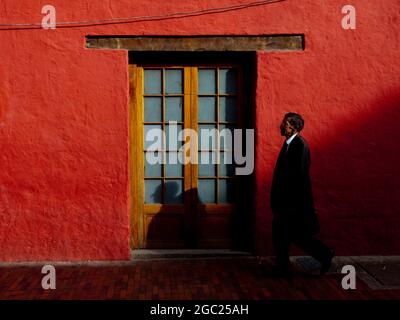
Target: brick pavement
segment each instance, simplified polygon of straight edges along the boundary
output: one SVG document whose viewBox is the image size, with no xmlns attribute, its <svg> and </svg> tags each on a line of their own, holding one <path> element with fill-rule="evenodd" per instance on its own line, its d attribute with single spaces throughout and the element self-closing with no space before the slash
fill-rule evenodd
<svg viewBox="0 0 400 320">
<path fill-rule="evenodd" d="M 182 300 L 194 299 L 199 300 L 207 299 L 212 300 L 226 299 L 231 300 L 265 300 L 298 299 L 302 300 L 315 299 L 363 300 L 370 299 L 400 299 L 400 288 L 390 289 L 371 289 L 362 279 L 357 279 L 357 290 L 343 290 L 341 286 L 342 275 L 338 273 L 333 273 L 318 277 L 305 274 L 296 268 L 292 284 L 285 280 L 267 277 L 263 274 L 257 261 L 254 257 L 233 257 L 231 258 L 156 259 L 131 261 L 127 263 L 82 264 L 78 265 L 56 265 L 57 277 L 57 290 L 43 290 L 41 286 L 42 277 L 41 270 L 41 265 L 0 265 L 0 299 L 104 299 L 169 300 L 173 299 Z"/>
</svg>

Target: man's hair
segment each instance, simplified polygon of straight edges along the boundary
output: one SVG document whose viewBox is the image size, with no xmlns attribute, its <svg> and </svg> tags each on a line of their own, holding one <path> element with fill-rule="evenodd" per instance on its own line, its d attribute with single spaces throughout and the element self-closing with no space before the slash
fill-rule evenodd
<svg viewBox="0 0 400 320">
<path fill-rule="evenodd" d="M 285 114 L 285 119 L 299 132 L 303 129 L 304 125 L 304 120 L 301 115 L 291 112 Z"/>
</svg>

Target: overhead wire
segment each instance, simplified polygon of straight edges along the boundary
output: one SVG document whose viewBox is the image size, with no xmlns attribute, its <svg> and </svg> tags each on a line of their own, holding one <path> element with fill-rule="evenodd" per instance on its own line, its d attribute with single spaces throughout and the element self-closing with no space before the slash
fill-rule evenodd
<svg viewBox="0 0 400 320">
<path fill-rule="evenodd" d="M 184 18 L 194 16 L 225 12 L 239 10 L 247 8 L 287 1 L 285 0 L 263 0 L 259 1 L 256 1 L 234 5 L 204 9 L 200 10 L 183 12 L 176 12 L 160 15 L 140 16 L 104 19 L 94 20 L 72 21 L 66 21 L 56 22 L 56 28 L 61 28 L 84 27 L 103 25 L 128 23 L 152 21 L 179 18 Z M 0 30 L 36 29 L 42 28 L 42 23 L 13 23 L 11 24 L 0 24 Z"/>
</svg>

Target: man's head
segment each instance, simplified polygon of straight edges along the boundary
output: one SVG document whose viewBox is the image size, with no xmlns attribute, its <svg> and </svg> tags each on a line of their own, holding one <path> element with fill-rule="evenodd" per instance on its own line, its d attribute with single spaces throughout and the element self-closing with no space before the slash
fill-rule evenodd
<svg viewBox="0 0 400 320">
<path fill-rule="evenodd" d="M 290 112 L 290 113 L 285 114 L 284 118 L 280 126 L 281 135 L 286 137 L 287 138 L 288 138 L 302 130 L 304 126 L 304 121 L 300 114 Z"/>
</svg>

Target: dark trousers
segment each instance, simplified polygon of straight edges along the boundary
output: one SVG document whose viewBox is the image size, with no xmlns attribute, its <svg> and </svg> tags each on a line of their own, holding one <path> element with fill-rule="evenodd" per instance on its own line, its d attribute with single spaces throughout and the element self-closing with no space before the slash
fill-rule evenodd
<svg viewBox="0 0 400 320">
<path fill-rule="evenodd" d="M 289 259 L 289 249 L 291 244 L 296 244 L 308 254 L 321 262 L 326 261 L 329 257 L 331 253 L 330 248 L 312 235 L 302 232 L 300 225 L 291 223 L 280 219 L 274 218 L 273 223 L 273 244 L 276 256 L 278 266 L 286 267 L 290 264 Z"/>
</svg>

